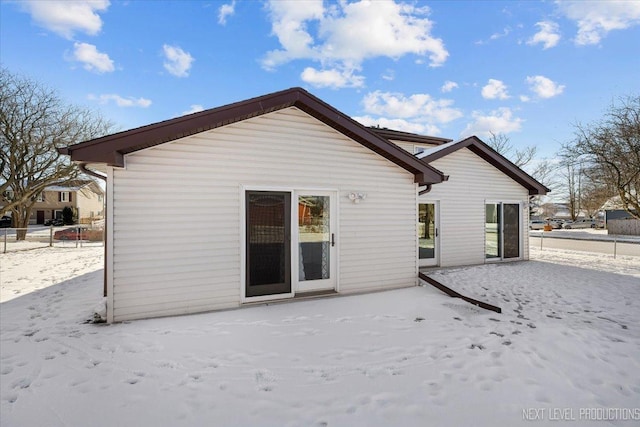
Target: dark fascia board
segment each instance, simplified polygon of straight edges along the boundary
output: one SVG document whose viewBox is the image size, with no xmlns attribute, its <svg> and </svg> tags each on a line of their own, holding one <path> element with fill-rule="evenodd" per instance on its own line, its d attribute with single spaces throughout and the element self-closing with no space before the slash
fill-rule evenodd
<svg viewBox="0 0 640 427">
<path fill-rule="evenodd" d="M 61 149 L 60 153 L 70 155 L 72 161 L 87 163 L 104 163 L 111 166 L 124 167 L 124 155 L 219 127 L 290 107 L 296 107 L 410 172 L 415 175 L 415 182 L 424 185 L 441 183 L 445 178 L 444 174 L 433 167 L 421 161 L 386 139 L 378 135 L 305 90 L 297 87 L 243 101 L 145 126 L 91 140 Z"/>
<path fill-rule="evenodd" d="M 385 128 L 373 127 L 369 127 L 370 130 L 386 139 L 410 142 L 433 145 L 441 145 L 452 141 L 451 139 L 422 135 L 406 132 Z"/>
<path fill-rule="evenodd" d="M 433 153 L 420 157 L 423 161 L 429 163 L 446 156 L 462 148 L 467 148 L 524 187 L 528 189 L 530 195 L 544 195 L 552 191 L 539 182 L 489 146 L 476 136 L 471 136 L 450 145 Z"/>
</svg>

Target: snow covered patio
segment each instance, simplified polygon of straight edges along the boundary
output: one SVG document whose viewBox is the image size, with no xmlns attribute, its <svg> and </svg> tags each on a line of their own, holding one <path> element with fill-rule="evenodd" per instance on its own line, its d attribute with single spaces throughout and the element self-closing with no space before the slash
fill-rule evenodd
<svg viewBox="0 0 640 427">
<path fill-rule="evenodd" d="M 85 324 L 102 298 L 102 248 L 48 248 L 0 255 L 0 425 L 5 426 L 171 426 L 180 425 L 271 426 L 356 426 L 489 425 L 548 424 L 562 417 L 576 419 L 572 425 L 637 425 L 640 413 L 640 259 L 553 250 L 531 251 L 534 261 L 441 270 L 431 275 L 464 294 L 502 307 L 502 314 L 481 310 L 427 286 L 370 294 L 257 306 L 230 311 L 105 325 Z M 586 423 L 587 417 L 602 419 Z"/>
</svg>

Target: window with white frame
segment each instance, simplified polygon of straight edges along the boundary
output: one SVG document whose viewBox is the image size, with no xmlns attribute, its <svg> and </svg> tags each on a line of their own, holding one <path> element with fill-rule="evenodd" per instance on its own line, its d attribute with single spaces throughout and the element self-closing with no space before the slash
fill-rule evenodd
<svg viewBox="0 0 640 427">
<path fill-rule="evenodd" d="M 59 201 L 62 202 L 70 202 L 71 198 L 70 196 L 70 192 L 60 192 L 59 195 Z"/>
<path fill-rule="evenodd" d="M 44 193 L 39 193 L 41 194 L 38 194 L 35 201 L 38 202 L 44 202 L 45 200 L 45 198 Z"/>
</svg>

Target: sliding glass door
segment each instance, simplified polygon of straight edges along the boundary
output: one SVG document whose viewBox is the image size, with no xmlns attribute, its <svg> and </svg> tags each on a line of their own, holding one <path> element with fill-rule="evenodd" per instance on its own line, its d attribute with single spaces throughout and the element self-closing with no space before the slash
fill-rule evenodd
<svg viewBox="0 0 640 427">
<path fill-rule="evenodd" d="M 418 242 L 419 266 L 438 266 L 438 205 L 436 201 L 433 203 L 420 203 L 418 206 Z"/>
<path fill-rule="evenodd" d="M 255 191 L 246 191 L 246 297 L 291 293 L 291 193 L 287 192 Z"/>
<path fill-rule="evenodd" d="M 299 293 L 335 290 L 337 285 L 337 193 L 333 191 L 304 191 L 300 190 L 280 191 L 261 191 L 245 190 L 245 288 L 244 297 L 254 300 L 263 300 L 290 297 Z"/>
<path fill-rule="evenodd" d="M 487 203 L 485 206 L 485 259 L 490 260 L 521 258 L 521 235 L 522 231 L 521 222 L 521 208 L 519 203 L 497 203 Z"/>
<path fill-rule="evenodd" d="M 505 203 L 503 207 L 503 258 L 520 258 L 520 238 L 521 234 L 520 221 L 521 215 L 520 208 L 520 204 Z"/>
</svg>

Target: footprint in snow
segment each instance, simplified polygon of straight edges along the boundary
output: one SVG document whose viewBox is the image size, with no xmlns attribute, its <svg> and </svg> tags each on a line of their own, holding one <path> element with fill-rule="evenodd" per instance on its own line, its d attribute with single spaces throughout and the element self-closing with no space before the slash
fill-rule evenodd
<svg viewBox="0 0 640 427">
<path fill-rule="evenodd" d="M 273 383 L 275 383 L 275 378 L 271 372 L 267 370 L 259 370 L 255 372 L 255 380 L 257 387 L 259 391 L 273 391 Z"/>
</svg>

